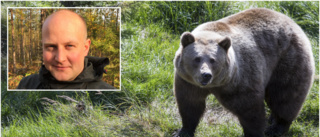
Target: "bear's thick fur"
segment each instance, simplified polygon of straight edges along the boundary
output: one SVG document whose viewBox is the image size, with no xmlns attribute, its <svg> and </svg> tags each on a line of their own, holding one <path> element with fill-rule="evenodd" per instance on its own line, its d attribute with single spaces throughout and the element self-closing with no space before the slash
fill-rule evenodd
<svg viewBox="0 0 320 137">
<path fill-rule="evenodd" d="M 314 63 L 311 45 L 307 37 L 301 28 L 292 20 L 288 17 L 280 13 L 271 10 L 258 8 L 260 9 L 250 9 L 213 22 L 208 22 L 200 25 L 191 32 L 186 32 L 182 34 L 180 47 L 176 53 L 174 61 L 175 69 L 175 77 L 174 90 L 180 114 L 182 118 L 183 127 L 176 132 L 175 136 L 194 136 L 194 132 L 205 109 L 205 102 L 206 98 L 209 94 L 213 94 L 222 105 L 238 117 L 246 137 L 253 136 L 257 137 L 281 135 L 289 130 L 292 121 L 296 118 L 309 91 L 313 81 L 314 69 Z M 272 113 L 269 119 L 270 126 L 266 127 L 267 123 L 264 102 L 265 100 Z"/>
</svg>

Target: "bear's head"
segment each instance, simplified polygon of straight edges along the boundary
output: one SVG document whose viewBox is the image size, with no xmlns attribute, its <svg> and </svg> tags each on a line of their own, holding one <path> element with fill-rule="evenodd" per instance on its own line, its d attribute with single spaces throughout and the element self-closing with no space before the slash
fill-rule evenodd
<svg viewBox="0 0 320 137">
<path fill-rule="evenodd" d="M 181 38 L 180 49 L 177 51 L 175 59 L 175 70 L 178 75 L 188 82 L 203 88 L 210 87 L 215 87 L 225 83 L 230 71 L 229 67 L 230 61 L 228 56 L 228 52 L 231 46 L 231 40 L 229 37 L 225 37 L 213 32 L 207 31 L 202 31 L 200 32 L 186 32 L 182 34 Z"/>
</svg>

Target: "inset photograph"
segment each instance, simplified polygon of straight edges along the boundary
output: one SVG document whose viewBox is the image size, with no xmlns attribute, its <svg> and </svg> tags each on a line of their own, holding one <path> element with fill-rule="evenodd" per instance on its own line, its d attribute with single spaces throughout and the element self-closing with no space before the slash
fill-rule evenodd
<svg viewBox="0 0 320 137">
<path fill-rule="evenodd" d="M 8 90 L 24 91 L 29 90 L 35 91 L 36 90 L 44 91 L 57 90 L 86 90 L 115 91 L 120 90 L 120 55 L 120 27 L 121 9 L 116 7 L 110 8 L 8 8 L 8 16 L 7 20 L 8 30 L 8 65 Z"/>
</svg>

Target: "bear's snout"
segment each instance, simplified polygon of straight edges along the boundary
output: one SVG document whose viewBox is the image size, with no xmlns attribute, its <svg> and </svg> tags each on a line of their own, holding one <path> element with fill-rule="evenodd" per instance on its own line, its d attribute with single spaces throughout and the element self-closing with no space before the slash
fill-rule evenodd
<svg viewBox="0 0 320 137">
<path fill-rule="evenodd" d="M 200 74 L 202 75 L 202 79 L 201 84 L 204 86 L 208 84 L 212 77 L 212 74 L 207 72 Z"/>
</svg>

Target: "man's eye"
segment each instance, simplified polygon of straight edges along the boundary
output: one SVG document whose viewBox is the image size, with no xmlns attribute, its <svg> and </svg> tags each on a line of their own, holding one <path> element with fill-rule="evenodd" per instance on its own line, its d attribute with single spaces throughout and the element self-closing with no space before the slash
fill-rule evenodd
<svg viewBox="0 0 320 137">
<path fill-rule="evenodd" d="M 56 46 L 54 45 L 47 45 L 46 48 L 48 50 L 52 50 L 56 48 Z"/>
<path fill-rule="evenodd" d="M 46 47 L 56 47 L 53 45 L 49 45 Z"/>
<path fill-rule="evenodd" d="M 68 49 L 71 49 L 75 47 L 74 45 L 66 45 L 67 50 Z"/>
</svg>

